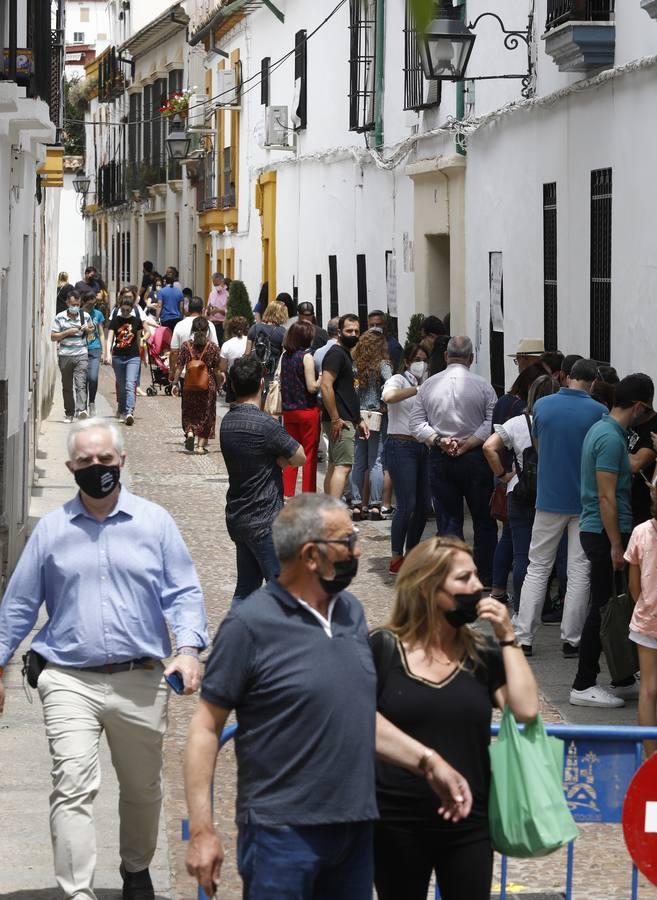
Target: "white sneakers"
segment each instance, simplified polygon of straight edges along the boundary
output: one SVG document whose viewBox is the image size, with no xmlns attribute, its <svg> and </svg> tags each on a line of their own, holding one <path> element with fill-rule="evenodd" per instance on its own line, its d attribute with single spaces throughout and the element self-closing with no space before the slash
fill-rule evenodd
<svg viewBox="0 0 657 900">
<path fill-rule="evenodd" d="M 77 415 L 78 420 L 84 420 L 88 418 L 88 414 L 86 409 L 78 412 Z"/>
<path fill-rule="evenodd" d="M 571 705 L 586 707 L 615 708 L 622 707 L 626 704 L 623 698 L 604 689 L 598 685 L 595 685 L 586 689 L 580 691 L 572 689 L 570 693 L 569 701 Z M 616 688 L 617 691 L 622 689 Z"/>
<path fill-rule="evenodd" d="M 128 413 L 125 417 L 125 422 L 126 426 L 132 426 L 134 423 L 134 417 L 132 413 Z"/>
<path fill-rule="evenodd" d="M 639 694 L 639 685 L 635 680 L 632 684 L 623 686 L 611 686 L 610 691 L 613 695 L 624 700 L 638 700 Z"/>
</svg>

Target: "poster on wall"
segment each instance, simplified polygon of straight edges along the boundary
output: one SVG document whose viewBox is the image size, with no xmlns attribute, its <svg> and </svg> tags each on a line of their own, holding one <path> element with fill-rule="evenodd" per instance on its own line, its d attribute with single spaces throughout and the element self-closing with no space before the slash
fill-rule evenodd
<svg viewBox="0 0 657 900">
<path fill-rule="evenodd" d="M 490 303 L 491 319 L 491 325 L 493 332 L 504 332 L 503 302 L 503 283 L 502 252 L 490 252 L 489 257 Z"/>
<path fill-rule="evenodd" d="M 490 314 L 490 363 L 491 383 L 500 396 L 504 391 L 505 370 L 504 349 L 504 320 L 503 309 L 504 305 L 503 288 L 503 253 L 498 251 L 489 252 L 489 292 Z"/>
<path fill-rule="evenodd" d="M 398 314 L 397 301 L 397 286 L 396 257 L 394 251 L 386 253 L 386 283 L 387 307 L 389 315 L 396 318 Z"/>
</svg>

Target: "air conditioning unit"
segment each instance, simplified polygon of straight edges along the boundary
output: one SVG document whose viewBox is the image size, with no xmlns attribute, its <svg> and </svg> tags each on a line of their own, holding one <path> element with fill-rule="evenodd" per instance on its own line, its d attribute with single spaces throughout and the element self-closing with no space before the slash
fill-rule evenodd
<svg viewBox="0 0 657 900">
<path fill-rule="evenodd" d="M 221 107 L 227 107 L 233 109 L 240 109 L 240 103 L 237 76 L 237 71 L 231 68 L 217 71 L 218 81 L 218 88 L 216 95 L 217 105 Z"/>
<path fill-rule="evenodd" d="M 210 106 L 204 94 L 191 94 L 188 103 L 187 130 L 192 132 L 201 131 L 205 131 L 208 127 L 206 120 L 207 113 L 211 111 Z"/>
<path fill-rule="evenodd" d="M 288 123 L 289 117 L 288 106 L 272 106 L 267 107 L 266 111 L 265 134 L 264 147 L 272 149 L 293 150 L 294 148 L 291 142 L 291 135 L 293 132 Z"/>
</svg>

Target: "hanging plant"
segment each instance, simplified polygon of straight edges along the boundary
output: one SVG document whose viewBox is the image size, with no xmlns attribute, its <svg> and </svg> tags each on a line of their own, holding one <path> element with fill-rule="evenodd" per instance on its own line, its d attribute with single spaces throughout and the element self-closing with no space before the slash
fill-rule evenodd
<svg viewBox="0 0 657 900">
<path fill-rule="evenodd" d="M 178 115 L 184 118 L 188 113 L 190 97 L 195 93 L 195 88 L 172 93 L 168 96 L 159 110 L 162 117 L 171 117 Z"/>
</svg>

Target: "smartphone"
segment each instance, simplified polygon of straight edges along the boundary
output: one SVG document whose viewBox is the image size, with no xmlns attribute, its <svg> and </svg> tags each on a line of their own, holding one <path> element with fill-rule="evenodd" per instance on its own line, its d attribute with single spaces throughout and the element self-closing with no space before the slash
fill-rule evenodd
<svg viewBox="0 0 657 900">
<path fill-rule="evenodd" d="M 184 682 L 182 677 L 179 672 L 174 671 L 174 672 L 166 676 L 165 675 L 165 680 L 174 691 L 178 694 L 182 694 L 184 690 Z"/>
<path fill-rule="evenodd" d="M 639 473 L 645 482 L 650 488 L 654 488 L 656 487 L 655 482 L 654 482 L 646 476 L 643 470 L 639 470 Z"/>
</svg>

